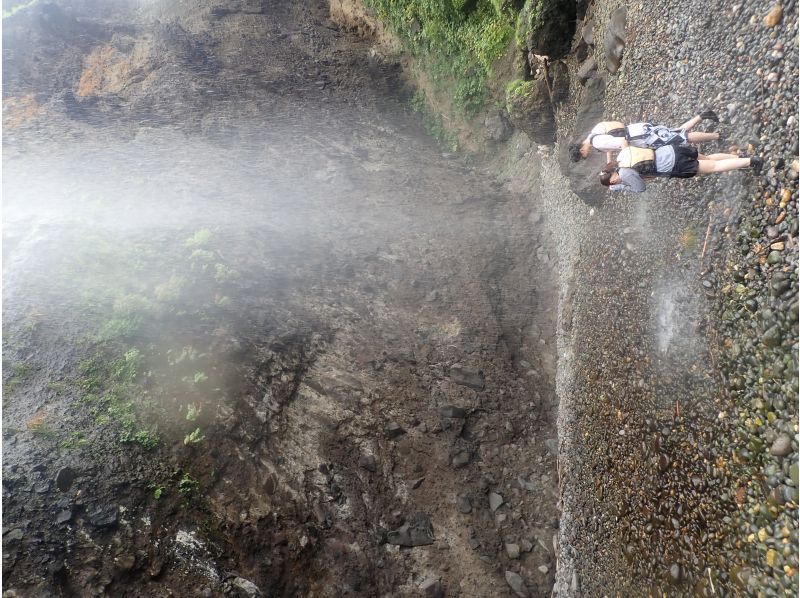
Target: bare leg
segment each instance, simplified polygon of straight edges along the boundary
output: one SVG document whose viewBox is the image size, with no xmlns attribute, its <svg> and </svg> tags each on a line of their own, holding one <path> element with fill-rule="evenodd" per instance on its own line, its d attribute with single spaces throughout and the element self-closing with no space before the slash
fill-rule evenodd
<svg viewBox="0 0 800 598">
<path fill-rule="evenodd" d="M 704 174 L 719 173 L 749 167 L 751 163 L 750 158 L 727 158 L 729 159 L 713 160 L 699 159 L 698 174 Z"/>
<path fill-rule="evenodd" d="M 698 159 L 702 159 L 713 160 L 718 161 L 728 159 L 735 159 L 739 157 L 737 154 L 729 153 L 714 153 L 716 154 L 704 155 L 698 155 Z"/>
<path fill-rule="evenodd" d="M 702 119 L 698 114 L 686 122 L 682 124 L 679 128 L 683 129 L 687 131 L 691 130 L 695 125 L 699 123 Z"/>
<path fill-rule="evenodd" d="M 719 139 L 719 132 L 688 132 L 687 138 L 690 143 L 699 143 L 705 141 L 713 141 Z"/>
</svg>

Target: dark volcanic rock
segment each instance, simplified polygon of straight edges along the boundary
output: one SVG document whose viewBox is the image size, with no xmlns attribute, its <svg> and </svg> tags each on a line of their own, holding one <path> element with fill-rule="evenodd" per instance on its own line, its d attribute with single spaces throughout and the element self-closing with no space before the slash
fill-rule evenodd
<svg viewBox="0 0 800 598">
<path fill-rule="evenodd" d="M 55 482 L 58 489 L 63 492 L 67 492 L 70 488 L 76 476 L 75 472 L 69 467 L 64 467 L 58 471 L 55 478 Z"/>
<path fill-rule="evenodd" d="M 434 542 L 433 529 L 430 519 L 425 513 L 416 513 L 410 517 L 408 521 L 396 530 L 390 531 L 387 536 L 387 540 L 388 544 L 410 547 L 429 545 Z"/>
<path fill-rule="evenodd" d="M 561 57 L 569 51 L 571 40 L 573 34 L 576 9 L 576 3 L 571 0 L 526 0 L 517 20 L 517 43 L 529 51 L 539 55 L 545 55 L 555 58 Z"/>
<path fill-rule="evenodd" d="M 526 133 L 531 140 L 543 144 L 552 144 L 555 139 L 555 125 L 548 81 L 542 72 L 537 79 L 530 81 L 520 81 L 516 84 L 509 87 L 506 97 L 506 107 L 511 121 L 514 126 Z"/>
</svg>

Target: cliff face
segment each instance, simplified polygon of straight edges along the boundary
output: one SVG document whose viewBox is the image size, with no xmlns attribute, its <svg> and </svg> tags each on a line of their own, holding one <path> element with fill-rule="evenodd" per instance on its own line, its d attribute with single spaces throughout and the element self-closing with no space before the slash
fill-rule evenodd
<svg viewBox="0 0 800 598">
<path fill-rule="evenodd" d="M 553 583 L 556 512 L 553 256 L 541 213 L 518 195 L 492 184 L 483 173 L 439 149 L 395 98 L 404 92 L 395 64 L 331 24 L 322 3 L 246 2 L 37 3 L 4 19 L 4 463 L 4 590 L 17 595 L 377 595 L 406 593 L 496 595 L 506 591 L 505 570 L 521 571 L 531 592 L 544 594 Z"/>
</svg>

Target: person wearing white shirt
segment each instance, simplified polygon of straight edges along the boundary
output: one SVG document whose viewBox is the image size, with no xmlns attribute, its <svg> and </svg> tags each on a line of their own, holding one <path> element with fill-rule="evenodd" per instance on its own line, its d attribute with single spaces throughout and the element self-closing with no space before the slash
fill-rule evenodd
<svg viewBox="0 0 800 598">
<path fill-rule="evenodd" d="M 623 141 L 627 141 L 631 146 L 654 149 L 667 145 L 677 145 L 716 140 L 720 138 L 719 133 L 695 132 L 690 130 L 702 120 L 720 121 L 717 116 L 712 110 L 706 110 L 684 123 L 678 128 L 671 128 L 663 125 L 646 122 L 634 123 L 626 126 L 622 123 L 617 121 L 606 121 L 597 124 L 582 142 L 570 145 L 569 150 L 570 157 L 573 162 L 577 162 L 584 158 L 588 157 L 593 149 L 598 151 L 605 152 L 607 161 L 611 162 L 612 154 L 621 150 Z"/>
</svg>

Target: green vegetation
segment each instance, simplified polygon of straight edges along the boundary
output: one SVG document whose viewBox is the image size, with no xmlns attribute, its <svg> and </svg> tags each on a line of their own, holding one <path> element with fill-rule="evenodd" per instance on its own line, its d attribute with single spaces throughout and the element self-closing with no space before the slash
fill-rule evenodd
<svg viewBox="0 0 800 598">
<path fill-rule="evenodd" d="M 443 146 L 455 152 L 458 147 L 458 141 L 455 135 L 449 131 L 443 122 L 443 117 L 430 109 L 423 94 L 416 92 L 411 101 L 411 108 L 421 117 L 422 123 L 428 134 L 439 142 Z"/>
<path fill-rule="evenodd" d="M 184 438 L 184 445 L 196 444 L 203 441 L 205 437 L 202 433 L 201 429 L 198 427 Z"/>
<path fill-rule="evenodd" d="M 186 497 L 189 497 L 195 493 L 199 486 L 199 482 L 193 478 L 188 473 L 184 473 L 178 485 L 179 492 Z"/>
<path fill-rule="evenodd" d="M 492 65 L 504 52 L 513 34 L 513 10 L 502 0 L 367 0 L 367 4 L 374 8 L 377 14 L 403 41 L 413 55 L 421 61 L 422 65 L 431 78 L 436 91 L 446 92 L 453 100 L 454 107 L 466 115 L 474 114 L 482 108 L 487 97 L 486 82 L 491 74 Z"/>
<path fill-rule="evenodd" d="M 3 10 L 2 17 L 3 19 L 7 18 L 15 14 L 20 11 L 31 7 L 38 3 L 38 0 L 31 0 L 27 2 L 22 2 L 14 6 L 7 10 Z"/>
<path fill-rule="evenodd" d="M 186 416 L 186 420 L 191 422 L 195 421 L 199 415 L 201 411 L 201 407 L 194 403 L 188 405 L 187 410 Z"/>
<path fill-rule="evenodd" d="M 30 378 L 33 372 L 33 368 L 29 363 L 23 362 L 17 362 L 11 365 L 11 376 L 4 386 L 3 390 L 6 395 L 13 393 L 16 388 L 25 381 Z"/>
<path fill-rule="evenodd" d="M 155 448 L 159 441 L 158 434 L 143 425 L 138 414 L 139 410 L 151 405 L 141 397 L 141 393 L 136 381 L 142 361 L 142 355 L 138 349 L 132 347 L 119 358 L 107 360 L 99 356 L 84 361 L 78 366 L 81 376 L 78 385 L 87 392 L 81 400 L 90 406 L 90 413 L 97 425 L 113 423 L 119 427 L 119 441 L 125 443 L 136 443 L 149 450 Z"/>
</svg>

